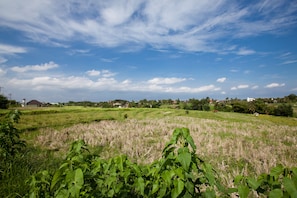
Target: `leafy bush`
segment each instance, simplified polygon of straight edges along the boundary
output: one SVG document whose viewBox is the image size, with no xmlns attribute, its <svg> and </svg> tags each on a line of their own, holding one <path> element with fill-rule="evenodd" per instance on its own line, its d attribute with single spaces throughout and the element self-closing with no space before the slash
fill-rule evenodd
<svg viewBox="0 0 297 198">
<path fill-rule="evenodd" d="M 237 196 L 244 198 L 249 196 L 280 197 L 297 197 L 297 168 L 285 168 L 280 165 L 272 169 L 269 174 L 262 174 L 257 178 L 241 176 L 241 174 L 234 179 L 235 188 L 227 189 L 220 184 L 219 178 L 212 166 L 201 159 L 196 154 L 196 146 L 187 128 L 176 128 L 170 140 L 166 145 L 162 153 L 162 158 L 148 165 L 141 166 L 130 161 L 127 157 L 123 155 L 106 160 L 89 153 L 86 144 L 82 140 L 74 142 L 66 158 L 58 170 L 52 173 L 46 170 L 40 172 L 32 176 L 28 182 L 30 187 L 30 191 L 26 196 L 35 197 L 142 197 L 171 197 L 175 198 L 180 197 L 224 197 L 231 196 L 232 192 Z"/>
<path fill-rule="evenodd" d="M 7 182 L 12 176 L 14 172 L 15 174 L 16 167 L 19 168 L 19 164 L 17 162 L 20 158 L 19 154 L 22 148 L 26 147 L 25 141 L 21 140 L 19 135 L 19 131 L 14 127 L 14 123 L 17 123 L 20 117 L 20 112 L 16 110 L 15 111 L 11 111 L 0 124 L 0 182 Z M 9 188 L 4 190 L 6 191 L 4 192 L 8 192 L 12 189 Z M 4 191 L 0 190 L 2 195 L 3 196 L 3 192 Z M 14 184 L 16 183 L 14 180 Z"/>
<path fill-rule="evenodd" d="M 274 109 L 274 115 L 279 116 L 288 116 L 292 117 L 293 115 L 293 109 L 291 105 L 286 104 L 282 104 L 278 106 Z"/>
<path fill-rule="evenodd" d="M 12 158 L 19 152 L 21 148 L 25 147 L 25 141 L 21 140 L 19 134 L 20 133 L 17 128 L 14 127 L 14 123 L 17 123 L 20 118 L 20 113 L 18 110 L 14 110 L 9 113 L 4 121 L 0 123 L 0 159 L 3 160 L 7 160 Z"/>
<path fill-rule="evenodd" d="M 216 189 L 220 188 L 219 183 L 211 166 L 199 158 L 195 153 L 196 147 L 188 129 L 182 128 L 174 131 L 172 137 L 163 150 L 163 157 L 150 165 L 142 166 L 136 164 L 132 162 L 125 156 L 120 156 L 105 160 L 93 155 L 85 154 L 87 150 L 85 143 L 82 140 L 74 142 L 65 160 L 58 170 L 52 174 L 45 170 L 40 172 L 32 177 L 29 182 L 30 190 L 28 196 L 33 197 L 82 197 L 80 196 L 89 197 L 192 197 L 201 196 L 216 197 Z"/>
<path fill-rule="evenodd" d="M 297 167 L 291 169 L 285 168 L 281 165 L 279 165 L 273 168 L 272 168 L 269 174 L 262 174 L 257 178 L 250 177 L 246 177 L 239 175 L 234 179 L 234 183 L 238 186 L 237 190 L 240 197 L 245 198 L 253 193 L 260 197 L 264 196 L 272 198 L 287 197 L 297 197 Z"/>
<path fill-rule="evenodd" d="M 9 100 L 7 99 L 8 98 L 2 95 L 0 95 L 0 109 L 7 109 L 8 108 Z"/>
</svg>

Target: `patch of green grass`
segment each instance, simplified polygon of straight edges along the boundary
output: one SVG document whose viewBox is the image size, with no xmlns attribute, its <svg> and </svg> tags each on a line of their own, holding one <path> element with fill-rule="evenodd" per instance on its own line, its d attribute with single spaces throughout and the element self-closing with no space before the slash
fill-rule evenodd
<svg viewBox="0 0 297 198">
<path fill-rule="evenodd" d="M 293 126 L 297 126 L 297 118 L 289 117 L 274 116 L 268 115 L 261 115 L 257 118 L 260 120 L 264 121 L 268 121 L 278 125 L 284 125 Z"/>
<path fill-rule="evenodd" d="M 0 193 L 1 197 L 22 197 L 28 192 L 29 188 L 27 181 L 31 176 L 39 171 L 46 169 L 50 171 L 53 171 L 58 168 L 62 160 L 62 158 L 58 156 L 54 155 L 54 151 L 45 151 L 41 149 L 28 146 L 28 147 L 24 149 L 20 156 L 15 157 L 14 160 L 9 163 L 7 162 L 0 162 L 0 166 L 5 168 L 3 172 L 1 172 L 0 185 Z"/>
</svg>

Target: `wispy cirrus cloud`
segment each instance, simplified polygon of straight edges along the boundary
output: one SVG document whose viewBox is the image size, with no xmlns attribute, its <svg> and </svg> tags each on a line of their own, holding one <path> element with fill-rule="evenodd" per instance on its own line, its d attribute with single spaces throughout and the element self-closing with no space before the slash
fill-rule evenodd
<svg viewBox="0 0 297 198">
<path fill-rule="evenodd" d="M 244 48 L 240 48 L 236 53 L 238 55 L 251 55 L 256 53 L 256 51 L 249 49 Z"/>
<path fill-rule="evenodd" d="M 297 63 L 297 60 L 288 60 L 286 61 L 285 61 L 281 64 L 284 65 L 290 64 Z"/>
<path fill-rule="evenodd" d="M 0 2 L 0 24 L 1 26 L 23 31 L 27 37 L 36 42 L 46 42 L 61 46 L 70 40 L 75 40 L 84 42 L 103 47 L 116 47 L 126 45 L 127 47 L 136 46 L 142 47 L 148 45 L 156 49 L 172 47 L 179 49 L 190 51 L 221 52 L 223 51 L 233 53 L 235 50 L 227 50 L 231 47 L 220 43 L 220 39 L 226 37 L 234 38 L 252 36 L 268 33 L 276 33 L 282 31 L 287 27 L 294 25 L 297 21 L 296 15 L 297 9 L 293 2 L 275 1 L 272 3 L 264 3 L 267 1 L 253 2 L 247 2 L 245 6 L 238 5 L 238 2 L 231 2 L 226 0 L 216 1 L 200 1 L 198 2 L 194 0 L 182 1 L 175 0 L 158 2 L 154 0 L 107 1 L 98 1 L 92 0 L 73 3 L 65 0 L 54 2 L 34 1 L 29 4 L 27 2 L 19 0 L 14 1 L 4 0 Z M 255 50 L 247 49 L 243 47 L 237 51 L 237 55 L 247 55 L 254 54 Z M 252 21 L 248 19 L 256 15 L 260 16 Z M 55 17 L 52 17 L 52 13 L 55 13 Z"/>
<path fill-rule="evenodd" d="M 0 55 L 11 55 L 21 53 L 26 53 L 27 51 L 27 49 L 23 47 L 10 45 L 5 44 L 1 44 L 0 42 Z"/>
<path fill-rule="evenodd" d="M 7 59 L 0 56 L 0 64 L 4 63 L 8 60 Z"/>
</svg>

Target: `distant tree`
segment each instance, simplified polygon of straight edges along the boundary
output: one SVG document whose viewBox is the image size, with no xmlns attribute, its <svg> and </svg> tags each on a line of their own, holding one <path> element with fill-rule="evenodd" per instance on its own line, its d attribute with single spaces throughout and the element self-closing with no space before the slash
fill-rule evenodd
<svg viewBox="0 0 297 198">
<path fill-rule="evenodd" d="M 295 94 L 291 94 L 287 96 L 286 96 L 290 102 L 296 102 L 297 100 L 297 96 Z"/>
<path fill-rule="evenodd" d="M 7 99 L 8 98 L 2 95 L 0 95 L 0 109 L 8 109 L 9 104 L 9 100 Z"/>
<path fill-rule="evenodd" d="M 99 102 L 98 106 L 102 108 L 111 108 L 112 106 L 112 104 L 108 102 Z"/>
<path fill-rule="evenodd" d="M 239 101 L 235 101 L 237 102 L 232 103 L 232 108 L 234 112 L 241 113 L 249 113 L 248 105 L 247 102 Z"/>
<path fill-rule="evenodd" d="M 201 110 L 201 106 L 199 100 L 193 98 L 188 100 L 190 101 L 187 103 L 189 103 L 188 108 L 189 106 L 190 110 Z"/>
<path fill-rule="evenodd" d="M 138 103 L 136 103 L 136 102 L 132 100 L 133 101 L 129 102 L 129 106 L 130 108 L 134 108 L 137 107 Z"/>
<path fill-rule="evenodd" d="M 21 105 L 15 100 L 9 100 L 9 107 L 16 107 Z"/>
<path fill-rule="evenodd" d="M 210 105 L 208 104 L 203 104 L 202 106 L 202 110 L 205 111 L 210 111 Z"/>
<path fill-rule="evenodd" d="M 277 106 L 274 110 L 274 115 L 279 116 L 287 116 L 292 117 L 293 115 L 293 109 L 291 105 L 285 104 L 281 104 Z"/>
<path fill-rule="evenodd" d="M 268 113 L 267 112 L 267 108 L 268 108 L 267 104 L 265 104 L 264 100 L 260 99 L 256 99 L 255 101 L 249 102 L 254 105 L 255 111 L 256 112 L 262 114 Z"/>
</svg>

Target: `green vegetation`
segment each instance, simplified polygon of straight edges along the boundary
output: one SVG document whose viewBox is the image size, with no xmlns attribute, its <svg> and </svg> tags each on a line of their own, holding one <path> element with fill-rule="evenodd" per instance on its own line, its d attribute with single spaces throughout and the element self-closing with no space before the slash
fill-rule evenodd
<svg viewBox="0 0 297 198">
<path fill-rule="evenodd" d="M 81 141 L 74 142 L 71 149 L 66 158 L 58 170 L 51 174 L 45 169 L 30 178 L 30 192 L 26 196 L 33 197 L 140 197 L 206 197 L 229 196 L 233 193 L 238 193 L 239 197 L 246 198 L 251 194 L 264 195 L 277 198 L 282 197 L 297 197 L 297 167 L 290 169 L 280 165 L 273 168 L 269 174 L 262 174 L 257 178 L 247 177 L 240 175 L 234 179 L 235 188 L 224 188 L 220 183 L 219 176 L 216 174 L 211 165 L 199 158 L 196 153 L 196 146 L 187 128 L 177 128 L 173 133 L 172 137 L 163 150 L 162 158 L 146 166 L 140 166 L 128 160 L 127 156 L 120 156 L 105 160 L 100 158 L 95 155 L 83 155 L 83 150 L 87 150 L 85 143 Z"/>
<path fill-rule="evenodd" d="M 8 98 L 0 94 L 0 109 L 7 109 L 9 105 L 9 100 L 7 99 Z"/>
<path fill-rule="evenodd" d="M 213 170 L 211 166 L 199 158 L 196 154 L 196 147 L 188 129 L 183 128 L 175 130 L 171 139 L 164 148 L 162 158 L 147 166 L 140 166 L 128 160 L 126 156 L 120 156 L 105 160 L 95 156 L 89 155 L 83 155 L 82 151 L 86 149 L 84 142 L 80 141 L 74 142 L 71 149 L 66 159 L 57 171 L 52 175 L 47 171 L 41 171 L 31 178 L 30 183 L 30 197 L 47 197 L 51 196 L 58 197 L 79 197 L 83 196 L 90 197 L 188 197 L 195 197 L 199 196 L 208 197 L 215 197 L 216 193 L 215 191 L 217 184 L 216 178 Z"/>
<path fill-rule="evenodd" d="M 7 117 L 1 116 L 1 127 L 11 121 L 11 128 L 18 132 L 18 140 L 27 142 L 26 147 L 18 147 L 16 154 L 10 162 L 4 160 L 0 161 L 1 172 L 0 193 L 3 197 L 22 197 L 29 193 L 34 194 L 44 193 L 51 196 L 56 193 L 85 196 L 90 193 L 105 193 L 115 196 L 122 197 L 126 195 L 140 197 L 147 195 L 156 196 L 160 193 L 170 197 L 175 190 L 176 196 L 185 196 L 188 192 L 191 196 L 192 183 L 195 187 L 195 192 L 212 196 L 228 196 L 232 193 L 238 194 L 242 197 L 247 194 L 268 195 L 273 190 L 272 194 L 287 196 L 295 192 L 296 184 L 296 169 L 283 167 L 296 167 L 297 151 L 295 146 L 297 142 L 296 136 L 297 130 L 296 118 L 263 115 L 241 114 L 230 112 L 219 112 L 173 109 L 135 108 L 111 108 L 77 107 L 69 107 L 41 108 L 23 109 L 20 121 L 16 123 Z M 282 169 L 276 164 L 283 164 L 282 171 L 277 177 L 274 169 Z M 67 153 L 67 148 L 74 142 L 72 150 Z M 189 137 L 188 130 L 181 127 L 188 127 L 192 133 Z M 110 177 L 110 183 L 102 182 Z M 170 132 L 177 128 L 172 137 Z M 171 177 L 170 183 L 166 175 Z M 1 115 L 8 111 L 2 110 Z"/>
</svg>

